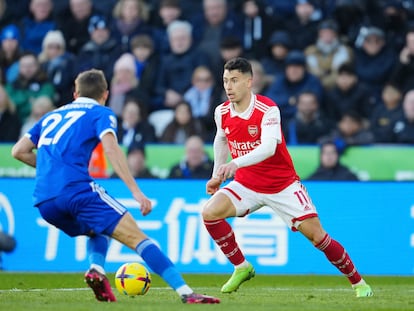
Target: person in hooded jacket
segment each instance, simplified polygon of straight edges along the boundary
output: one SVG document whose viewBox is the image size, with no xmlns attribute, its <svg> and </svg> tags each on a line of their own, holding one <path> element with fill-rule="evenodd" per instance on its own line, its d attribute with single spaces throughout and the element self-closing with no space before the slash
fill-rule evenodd
<svg viewBox="0 0 414 311">
<path fill-rule="evenodd" d="M 339 180 L 348 181 L 357 181 L 360 179 L 349 168 L 344 165 L 340 163 L 340 152 L 338 146 L 333 142 L 326 142 L 321 145 L 320 150 L 320 164 L 318 168 L 306 179 L 309 180 L 327 180 L 334 181 L 334 180 L 341 181 Z"/>
</svg>

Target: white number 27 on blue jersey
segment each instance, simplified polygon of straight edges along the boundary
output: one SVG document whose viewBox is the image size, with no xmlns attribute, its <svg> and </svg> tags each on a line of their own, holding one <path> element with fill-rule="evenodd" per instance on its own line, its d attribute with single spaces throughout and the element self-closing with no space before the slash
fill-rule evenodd
<svg viewBox="0 0 414 311">
<path fill-rule="evenodd" d="M 84 111 L 70 111 L 63 116 L 58 113 L 54 113 L 45 118 L 42 123 L 42 127 L 45 127 L 39 139 L 37 149 L 44 145 L 56 144 L 62 136 L 70 127 L 73 124 L 81 117 L 87 112 Z M 56 127 L 60 127 L 53 136 L 51 133 Z"/>
</svg>

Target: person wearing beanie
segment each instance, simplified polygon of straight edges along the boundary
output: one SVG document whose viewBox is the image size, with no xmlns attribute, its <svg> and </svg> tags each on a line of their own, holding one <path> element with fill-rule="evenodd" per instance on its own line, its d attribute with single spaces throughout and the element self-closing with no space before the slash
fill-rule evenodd
<svg viewBox="0 0 414 311">
<path fill-rule="evenodd" d="M 284 71 L 285 65 L 285 59 L 291 49 L 292 43 L 291 37 L 287 31 L 278 30 L 272 33 L 267 44 L 268 50 L 268 55 L 260 60 L 266 73 L 269 82 L 273 82 L 276 77 L 282 75 Z"/>
<path fill-rule="evenodd" d="M 283 74 L 275 79 L 264 95 L 269 97 L 277 103 L 281 111 L 282 122 L 287 122 L 295 116 L 297 109 L 297 97 L 303 90 L 311 91 L 317 96 L 318 102 L 322 101 L 324 91 L 321 83 L 319 79 L 308 71 L 306 67 L 306 58 L 303 52 L 299 50 L 293 50 L 286 56 L 285 63 L 285 69 Z"/>
<path fill-rule="evenodd" d="M 3 83 L 14 80 L 18 74 L 18 60 L 22 54 L 22 50 L 20 44 L 21 37 L 20 32 L 17 26 L 13 24 L 9 24 L 1 30 L 0 37 L 1 44 L 0 53 L 1 82 Z"/>
<path fill-rule="evenodd" d="M 114 64 L 117 59 L 119 58 L 122 53 L 121 48 L 116 39 L 111 36 L 110 24 L 107 18 L 101 15 L 94 15 L 89 19 L 88 30 L 91 39 L 81 48 L 78 54 L 76 70 L 77 73 L 94 68 L 99 69 L 103 71 L 108 82 L 112 80 Z"/>
<path fill-rule="evenodd" d="M 65 40 L 61 31 L 59 30 L 50 30 L 45 36 L 42 43 L 42 50 L 38 57 L 40 62 L 44 62 L 45 61 L 49 58 L 47 49 L 51 47 L 51 46 L 56 47 L 64 51 L 66 49 L 66 45 Z"/>
<path fill-rule="evenodd" d="M 328 19 L 320 22 L 318 29 L 318 35 L 316 41 L 305 49 L 307 64 L 309 71 L 320 79 L 325 89 L 330 89 L 334 86 L 338 68 L 345 63 L 349 63 L 353 61 L 353 50 L 348 46 L 340 42 L 337 23 L 334 20 Z"/>
<path fill-rule="evenodd" d="M 57 97 L 55 101 L 57 106 L 64 105 L 72 99 L 72 91 L 73 81 L 75 77 L 75 56 L 71 53 L 66 51 L 66 43 L 63 35 L 60 30 L 52 30 L 47 33 L 42 43 L 42 50 L 38 57 L 42 70 L 46 72 L 49 82 L 52 83 L 57 93 Z"/>
<path fill-rule="evenodd" d="M 119 72 L 117 71 L 125 70 L 129 71 L 135 75 L 136 75 L 136 68 L 134 65 L 134 58 L 132 54 L 128 53 L 125 53 L 121 55 L 115 63 L 114 66 L 114 72 Z"/>
<path fill-rule="evenodd" d="M 355 64 L 356 72 L 360 81 L 366 84 L 371 94 L 373 94 L 374 105 L 378 105 L 381 100 L 381 91 L 383 86 L 390 78 L 398 59 L 398 55 L 393 47 L 387 39 L 383 30 L 374 26 L 370 26 L 366 27 L 362 27 L 359 35 L 355 43 Z"/>
</svg>

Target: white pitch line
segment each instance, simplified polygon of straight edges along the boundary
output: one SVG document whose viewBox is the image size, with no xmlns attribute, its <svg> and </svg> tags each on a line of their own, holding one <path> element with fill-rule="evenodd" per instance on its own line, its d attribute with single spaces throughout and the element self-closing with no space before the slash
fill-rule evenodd
<svg viewBox="0 0 414 311">
<path fill-rule="evenodd" d="M 315 291 L 320 292 L 332 292 L 353 291 L 353 288 L 316 288 L 310 289 L 307 287 L 262 287 L 259 289 L 267 292 L 272 291 L 295 291 L 299 290 L 309 292 Z M 21 289 L 17 288 L 9 289 L 4 289 L 0 290 L 0 293 L 16 293 L 39 292 L 43 292 L 52 291 L 61 292 L 84 291 L 88 291 L 91 289 L 87 287 L 83 287 L 81 288 L 43 288 Z M 151 287 L 150 290 L 167 291 L 172 291 L 171 287 Z M 195 291 L 211 290 L 213 287 L 194 287 Z M 386 291 L 386 289 L 375 289 L 375 292 L 379 292 Z M 408 289 L 407 292 L 414 292 L 414 289 Z M 114 292 L 117 289 L 113 288 Z"/>
<path fill-rule="evenodd" d="M 88 291 L 91 289 L 86 287 L 84 288 L 44 288 L 20 289 L 16 288 L 10 289 L 6 289 L 0 290 L 0 293 L 8 293 L 37 292 L 56 291 L 63 291 L 61 292 L 69 291 L 67 292 L 74 291 Z M 172 290 L 168 287 L 151 287 L 151 290 Z"/>
<path fill-rule="evenodd" d="M 347 291 L 352 291 L 352 288 L 318 288 L 310 289 L 306 287 L 261 287 L 260 290 L 269 291 L 293 291 L 297 290 L 310 291 L 326 292 Z M 87 291 L 91 289 L 86 287 L 84 288 L 53 288 L 23 289 L 14 288 L 12 289 L 6 289 L 0 290 L 0 293 L 21 293 L 34 292 L 59 291 L 63 292 L 80 291 Z M 171 291 L 172 289 L 169 287 L 151 287 L 150 290 L 160 290 L 162 291 L 167 290 Z M 211 287 L 195 287 L 194 289 L 199 291 L 202 290 L 211 290 Z M 376 289 L 375 292 L 382 291 L 381 289 Z M 409 292 L 414 292 L 414 289 L 410 289 Z"/>
</svg>

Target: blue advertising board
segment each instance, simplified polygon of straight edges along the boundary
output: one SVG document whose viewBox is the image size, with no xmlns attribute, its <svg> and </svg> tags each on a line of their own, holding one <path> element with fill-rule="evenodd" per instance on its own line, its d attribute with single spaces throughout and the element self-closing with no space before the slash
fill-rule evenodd
<svg viewBox="0 0 414 311">
<path fill-rule="evenodd" d="M 350 254 L 361 273 L 375 275 L 413 275 L 414 268 L 414 182 L 304 182 L 318 210 L 323 225 L 333 238 L 341 242 Z M 205 193 L 205 181 L 139 180 L 140 187 L 154 203 L 154 210 L 147 216 L 143 217 L 125 185 L 116 179 L 98 181 L 113 196 L 128 207 L 139 225 L 173 261 L 182 273 L 230 273 L 232 268 L 213 242 L 204 227 L 200 212 L 208 197 Z M 34 185 L 33 179 L 6 179 L 0 179 L 0 224 L 3 230 L 14 235 L 17 240 L 17 246 L 13 253 L 3 255 L 4 269 L 11 271 L 85 271 L 88 267 L 86 248 L 86 237 L 70 238 L 43 220 L 32 204 L 31 196 Z M 271 209 L 265 208 L 247 217 L 230 219 L 240 246 L 248 259 L 254 264 L 257 272 L 264 274 L 338 274 L 337 270 L 325 259 L 323 254 L 312 246 L 300 233 L 291 231 Z M 111 241 L 107 256 L 106 271 L 114 272 L 123 262 L 141 261 L 140 257 L 116 241 Z"/>
</svg>

